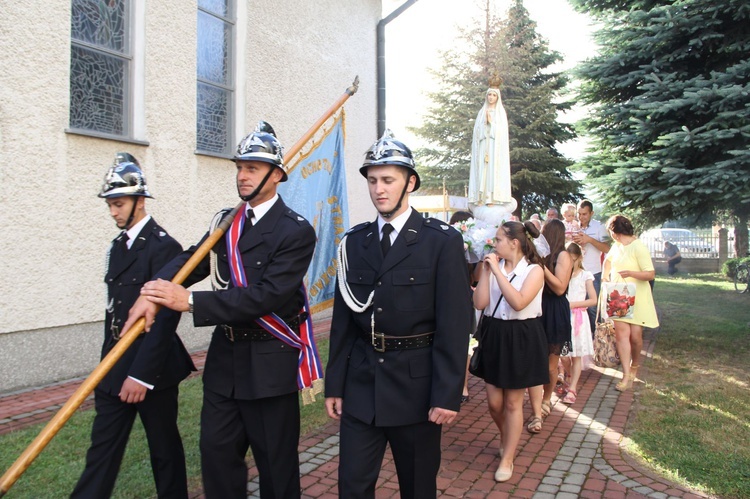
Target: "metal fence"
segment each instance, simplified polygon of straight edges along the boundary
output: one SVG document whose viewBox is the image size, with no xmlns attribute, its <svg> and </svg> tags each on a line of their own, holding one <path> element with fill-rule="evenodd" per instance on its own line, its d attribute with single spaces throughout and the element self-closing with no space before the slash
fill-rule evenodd
<svg viewBox="0 0 750 499">
<path fill-rule="evenodd" d="M 664 258 L 664 242 L 668 241 L 678 246 L 682 258 L 718 258 L 720 239 L 711 229 L 695 229 L 691 230 L 681 229 L 668 229 L 653 229 L 645 232 L 639 237 L 650 250 L 652 258 Z M 734 258 L 733 240 L 728 240 L 728 258 Z"/>
</svg>

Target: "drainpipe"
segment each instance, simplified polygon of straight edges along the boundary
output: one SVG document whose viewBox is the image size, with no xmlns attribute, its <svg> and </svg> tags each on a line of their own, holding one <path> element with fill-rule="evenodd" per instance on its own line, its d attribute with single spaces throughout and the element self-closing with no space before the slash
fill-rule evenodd
<svg viewBox="0 0 750 499">
<path fill-rule="evenodd" d="M 378 107 L 377 111 L 378 137 L 382 136 L 386 125 L 386 89 L 385 66 L 385 26 L 417 1 L 418 0 L 408 0 L 386 17 L 380 20 L 377 25 L 377 71 Z"/>
</svg>

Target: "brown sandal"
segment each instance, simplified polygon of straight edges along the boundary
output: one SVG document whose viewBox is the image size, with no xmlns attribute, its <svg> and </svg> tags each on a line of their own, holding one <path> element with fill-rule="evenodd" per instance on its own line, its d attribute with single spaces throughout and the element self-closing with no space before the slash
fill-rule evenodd
<svg viewBox="0 0 750 499">
<path fill-rule="evenodd" d="M 545 402 L 543 401 L 541 405 L 541 410 L 542 418 L 544 419 L 550 415 L 551 411 L 551 405 L 549 402 Z"/>
<path fill-rule="evenodd" d="M 615 387 L 616 390 L 622 392 L 626 391 L 632 388 L 633 384 L 633 378 L 629 376 L 628 378 L 616 384 Z"/>
<path fill-rule="evenodd" d="M 540 433 L 542 429 L 542 419 L 538 417 L 534 416 L 528 421 L 526 428 L 529 433 L 536 434 Z"/>
</svg>

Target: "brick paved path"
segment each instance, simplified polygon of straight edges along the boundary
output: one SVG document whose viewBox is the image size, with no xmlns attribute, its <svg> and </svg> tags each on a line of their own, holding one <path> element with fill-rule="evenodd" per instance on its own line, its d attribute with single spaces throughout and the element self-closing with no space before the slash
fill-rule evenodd
<svg viewBox="0 0 750 499">
<path fill-rule="evenodd" d="M 622 394 L 613 389 L 622 375 L 616 370 L 591 369 L 583 373 L 576 403 L 570 406 L 563 404 L 554 395 L 552 411 L 539 434 L 531 435 L 524 431 L 517 452 L 514 475 L 510 481 L 500 484 L 494 481 L 493 476 L 499 462 L 497 430 L 488 413 L 483 383 L 474 377 L 470 381 L 470 400 L 463 405 L 457 422 L 444 428 L 442 461 L 438 481 L 440 497 L 495 498 L 507 497 L 554 498 L 596 497 L 619 498 L 651 497 L 656 498 L 694 498 L 706 496 L 676 485 L 642 468 L 622 450 L 625 430 L 634 396 L 633 390 Z M 303 496 L 311 498 L 336 498 L 338 458 L 338 423 L 332 422 L 302 438 L 300 445 Z M 77 379 L 33 389 L 23 390 L 0 396 L 0 434 L 50 419 L 83 380 Z M 381 472 L 376 496 L 380 498 L 399 497 L 397 477 L 391 455 L 387 453 Z M 258 497 L 257 469 L 252 465 L 249 472 L 248 497 Z M 644 347 L 650 359 L 654 346 L 654 333 L 645 333 Z M 330 318 L 316 323 L 316 333 L 327 334 Z M 203 366 L 206 352 L 197 352 L 193 357 L 200 370 Z M 639 371 L 641 378 L 648 378 L 648 361 Z M 190 494 L 196 499 L 204 497 L 200 490 Z M 531 413 L 527 399 L 524 408 L 526 417 Z M 82 407 L 92 407 L 90 398 Z M 643 385 L 637 382 L 635 392 Z"/>
</svg>

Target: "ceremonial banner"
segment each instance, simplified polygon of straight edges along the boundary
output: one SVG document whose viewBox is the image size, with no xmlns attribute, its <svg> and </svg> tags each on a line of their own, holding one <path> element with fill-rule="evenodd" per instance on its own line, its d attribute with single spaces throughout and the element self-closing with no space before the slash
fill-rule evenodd
<svg viewBox="0 0 750 499">
<path fill-rule="evenodd" d="M 315 229 L 318 239 L 314 255 L 305 280 L 310 302 L 311 311 L 315 312 L 330 307 L 334 296 L 337 260 L 336 256 L 338 244 L 349 226 L 346 188 L 344 154 L 344 115 L 343 110 L 335 119 L 333 125 L 309 151 L 299 156 L 288 173 L 288 182 L 280 183 L 278 190 L 287 205 L 309 220 Z"/>
</svg>

